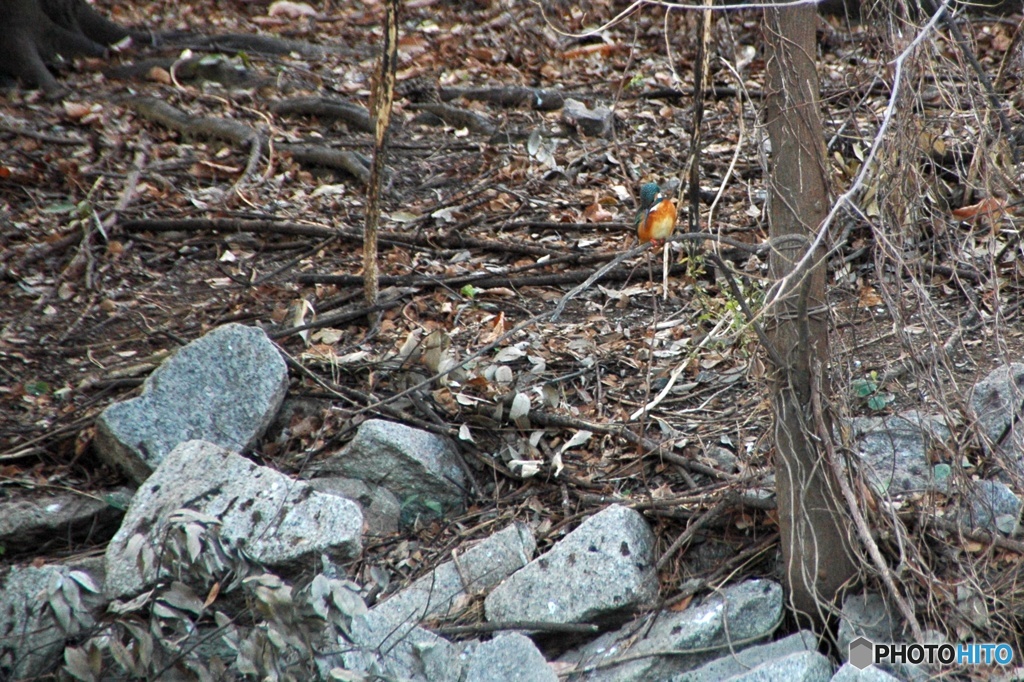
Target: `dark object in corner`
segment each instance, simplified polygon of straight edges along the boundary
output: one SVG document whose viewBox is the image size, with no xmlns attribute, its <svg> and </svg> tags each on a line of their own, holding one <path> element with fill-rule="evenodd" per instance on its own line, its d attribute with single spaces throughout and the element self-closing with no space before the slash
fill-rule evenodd
<svg viewBox="0 0 1024 682">
<path fill-rule="evenodd" d="M 129 30 L 110 21 L 102 16 L 83 0 L 0 0 L 0 75 L 21 80 L 24 84 L 38 86 L 52 94 L 58 93 L 62 88 L 46 66 L 61 57 L 87 56 L 100 57 L 105 56 L 108 48 L 132 34 Z"/>
</svg>

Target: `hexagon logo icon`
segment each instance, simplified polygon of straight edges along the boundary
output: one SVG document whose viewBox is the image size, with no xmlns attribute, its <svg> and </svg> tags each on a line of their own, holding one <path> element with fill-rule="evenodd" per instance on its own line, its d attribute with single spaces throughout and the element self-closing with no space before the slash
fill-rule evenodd
<svg viewBox="0 0 1024 682">
<path fill-rule="evenodd" d="M 849 662 L 858 669 L 863 670 L 874 662 L 873 658 L 874 644 L 869 640 L 863 637 L 859 637 L 850 643 L 849 648 Z"/>
</svg>

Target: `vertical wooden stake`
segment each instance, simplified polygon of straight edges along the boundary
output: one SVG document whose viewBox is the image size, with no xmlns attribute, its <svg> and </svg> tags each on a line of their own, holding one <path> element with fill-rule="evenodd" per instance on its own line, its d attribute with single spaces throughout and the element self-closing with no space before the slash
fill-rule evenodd
<svg viewBox="0 0 1024 682">
<path fill-rule="evenodd" d="M 372 109 L 375 119 L 375 143 L 371 169 L 364 229 L 364 288 L 367 304 L 372 306 L 378 302 L 379 288 L 378 253 L 378 229 L 380 218 L 380 204 L 387 135 L 392 111 L 396 73 L 398 34 L 398 11 L 401 0 L 387 0 L 385 4 L 385 23 L 381 54 L 374 80 L 371 98 Z M 371 313 L 371 324 L 376 322 L 378 313 Z"/>
</svg>

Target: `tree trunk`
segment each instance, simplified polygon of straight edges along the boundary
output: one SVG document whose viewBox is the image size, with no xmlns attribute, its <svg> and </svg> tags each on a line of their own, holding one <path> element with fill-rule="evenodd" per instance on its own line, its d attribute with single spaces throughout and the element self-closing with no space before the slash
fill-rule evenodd
<svg viewBox="0 0 1024 682">
<path fill-rule="evenodd" d="M 792 606 L 813 617 L 823 616 L 841 588 L 857 571 L 851 556 L 852 531 L 840 511 L 839 497 L 820 442 L 833 436 L 827 414 L 815 416 L 814 405 L 828 406 L 828 314 L 825 296 L 826 266 L 824 245 L 818 246 L 803 264 L 828 208 L 824 147 L 815 64 L 817 15 L 813 4 L 766 11 L 764 24 L 767 47 L 767 80 L 766 121 L 771 143 L 769 214 L 771 243 L 770 274 L 778 284 L 768 320 L 774 362 L 770 372 L 774 418 L 776 484 L 785 576 Z"/>
<path fill-rule="evenodd" d="M 29 85 L 39 86 L 49 92 L 57 92 L 61 88 L 46 66 L 58 57 L 103 56 L 108 48 L 131 34 L 128 30 L 104 18 L 83 0 L 0 0 L 0 74 L 19 79 Z"/>
</svg>

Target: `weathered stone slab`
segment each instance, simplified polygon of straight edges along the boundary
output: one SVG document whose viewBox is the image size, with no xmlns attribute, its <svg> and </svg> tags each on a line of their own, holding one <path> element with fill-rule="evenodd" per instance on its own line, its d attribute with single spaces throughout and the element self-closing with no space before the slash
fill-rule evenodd
<svg viewBox="0 0 1024 682">
<path fill-rule="evenodd" d="M 559 661 L 582 669 L 599 668 L 569 677 L 573 682 L 643 682 L 667 679 L 743 647 L 736 642 L 743 642 L 750 646 L 771 635 L 782 619 L 783 603 L 782 588 L 770 580 L 753 580 L 725 588 L 680 612 L 661 611 L 626 625 L 618 631 L 606 633 L 584 646 L 563 655 Z M 657 652 L 672 650 L 677 654 L 662 657 Z M 618 658 L 628 658 L 625 662 L 613 664 Z M 639 631 L 645 634 L 639 640 L 635 636 Z M 693 651 L 689 656 L 680 652 Z"/>
<path fill-rule="evenodd" d="M 102 459 L 122 469 L 137 483 L 144 481 L 168 454 L 181 442 L 200 439 L 240 452 L 252 447 L 270 424 L 286 393 L 288 382 L 286 365 L 277 349 L 261 329 L 230 323 L 216 329 L 180 349 L 148 377 L 139 397 L 109 406 L 98 419 L 94 449 Z"/>
<path fill-rule="evenodd" d="M 617 505 L 612 505 L 584 522 L 547 552 L 516 573 L 492 591 L 485 599 L 486 618 L 491 621 L 537 621 L 555 623 L 585 622 L 630 614 L 652 603 L 659 593 L 654 563 L 654 535 L 639 512 Z"/>
<path fill-rule="evenodd" d="M 169 532 L 175 527 L 171 517 L 183 508 L 216 521 L 203 532 L 217 532 L 221 540 L 229 546 L 243 550 L 250 558 L 269 566 L 286 566 L 305 557 L 325 554 L 337 560 L 351 559 L 361 552 L 360 537 L 363 521 L 358 505 L 348 499 L 316 492 L 307 484 L 255 463 L 222 447 L 202 441 L 189 441 L 176 447 L 138 490 L 120 529 L 110 543 L 106 552 L 107 594 L 116 597 L 135 594 L 167 574 L 166 561 L 153 560 L 163 555 Z"/>
<path fill-rule="evenodd" d="M 361 424 L 353 440 L 342 450 L 319 463 L 310 470 L 313 477 L 340 476 L 357 479 L 391 490 L 407 509 L 438 513 L 462 508 L 467 482 L 458 459 L 459 455 L 453 443 L 449 438 L 385 420 L 372 419 Z"/>
<path fill-rule="evenodd" d="M 372 608 L 366 615 L 354 618 L 351 629 L 352 640 L 363 650 L 344 657 L 347 666 L 364 669 L 375 656 L 381 656 L 381 665 L 395 674 L 410 676 L 421 656 L 413 647 L 413 642 L 431 642 L 435 636 L 416 626 L 425 619 L 450 613 L 472 595 L 488 589 L 528 563 L 536 548 L 536 541 L 527 526 L 516 523 L 486 539 L 458 556 L 457 561 L 447 562 L 405 589 Z M 415 637 L 409 636 L 418 631 Z"/>
</svg>

